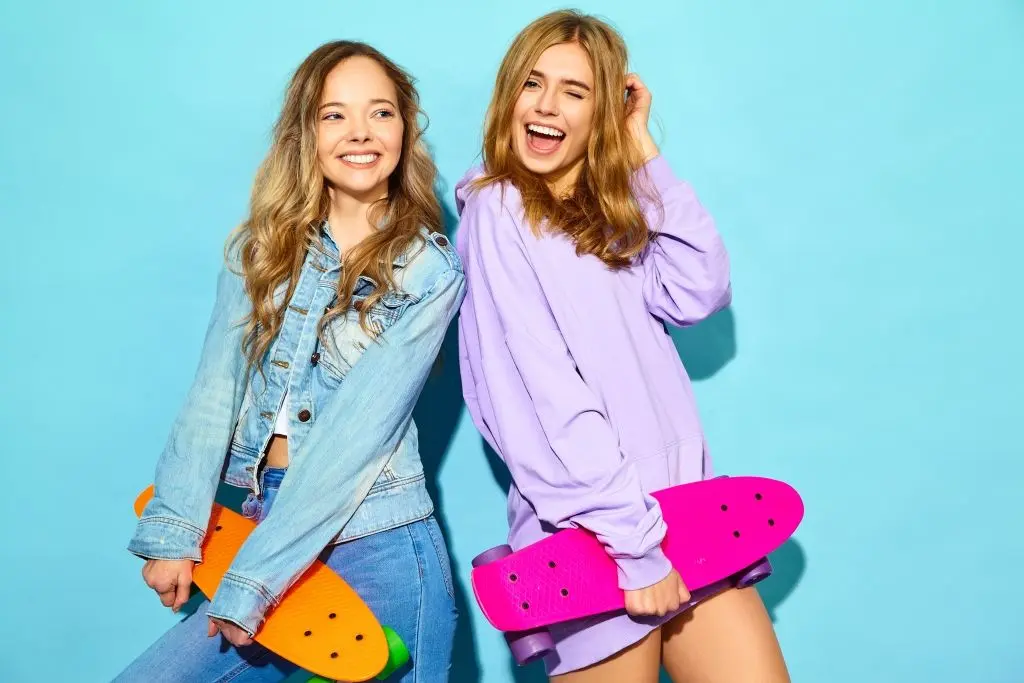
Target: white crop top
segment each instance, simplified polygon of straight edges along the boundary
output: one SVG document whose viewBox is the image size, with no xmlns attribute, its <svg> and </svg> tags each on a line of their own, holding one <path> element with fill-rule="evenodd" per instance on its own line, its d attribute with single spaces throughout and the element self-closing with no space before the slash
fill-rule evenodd
<svg viewBox="0 0 1024 683">
<path fill-rule="evenodd" d="M 288 418 L 289 410 L 289 393 L 287 390 L 276 418 L 274 433 L 280 435 L 287 437 L 289 434 L 289 422 Z"/>
</svg>

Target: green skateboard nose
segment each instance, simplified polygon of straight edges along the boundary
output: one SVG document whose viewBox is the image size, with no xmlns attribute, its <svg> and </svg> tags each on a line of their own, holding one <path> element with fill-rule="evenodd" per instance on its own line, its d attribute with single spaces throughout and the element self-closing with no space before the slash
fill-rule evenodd
<svg viewBox="0 0 1024 683">
<path fill-rule="evenodd" d="M 382 626 L 388 644 L 389 654 L 389 658 L 387 663 L 381 673 L 376 676 L 377 680 L 384 680 L 397 670 L 406 664 L 410 658 L 410 654 L 406 646 L 397 633 L 391 628 L 387 626 Z"/>
</svg>

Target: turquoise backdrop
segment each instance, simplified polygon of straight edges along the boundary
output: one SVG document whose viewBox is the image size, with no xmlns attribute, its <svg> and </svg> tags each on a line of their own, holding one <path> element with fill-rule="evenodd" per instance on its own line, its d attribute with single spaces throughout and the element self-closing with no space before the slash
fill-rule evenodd
<svg viewBox="0 0 1024 683">
<path fill-rule="evenodd" d="M 1022 536 L 1024 293 L 1024 7 L 1013 1 L 709 2 L 593 0 L 581 7 L 611 19 L 627 37 L 635 68 L 652 88 L 663 151 L 713 212 L 733 256 L 735 304 L 703 325 L 676 338 L 694 378 L 718 473 L 772 475 L 792 482 L 804 494 L 808 516 L 793 540 L 775 555 L 776 575 L 761 585 L 797 683 L 1018 683 L 1024 679 L 1023 600 L 1015 580 L 1024 561 Z M 133 527 L 132 497 L 146 483 L 195 368 L 225 234 L 244 216 L 250 185 L 291 70 L 319 43 L 340 37 L 373 42 L 418 77 L 449 213 L 455 179 L 477 160 L 481 123 L 498 63 L 515 31 L 555 5 L 547 2 L 157 2 L 36 0 L 0 6 L 0 226 L 3 236 L 0 428 L 2 435 L 0 680 L 108 680 L 178 618 L 161 607 L 139 578 L 140 562 L 123 549 Z M 541 681 L 536 669 L 515 670 L 500 636 L 481 618 L 467 592 L 471 557 L 504 539 L 503 473 L 487 457 L 461 403 L 452 334 L 444 373 L 430 385 L 419 410 L 427 462 L 457 571 L 462 612 L 453 682 Z"/>
</svg>

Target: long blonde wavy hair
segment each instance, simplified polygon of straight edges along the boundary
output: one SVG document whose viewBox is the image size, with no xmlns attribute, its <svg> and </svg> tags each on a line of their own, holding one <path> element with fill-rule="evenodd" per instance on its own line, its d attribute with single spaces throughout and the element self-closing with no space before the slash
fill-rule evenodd
<svg viewBox="0 0 1024 683">
<path fill-rule="evenodd" d="M 378 229 L 346 254 L 338 284 L 337 303 L 321 318 L 320 328 L 349 309 L 356 280 L 364 274 L 380 285 L 359 305 L 360 323 L 368 333 L 374 334 L 365 317 L 368 309 L 395 286 L 393 261 L 415 241 L 423 225 L 433 231 L 442 231 L 441 208 L 433 189 L 437 171 L 424 141 L 418 92 L 410 75 L 370 45 L 358 42 L 336 41 L 319 46 L 299 65 L 287 89 L 282 110 L 274 127 L 270 148 L 256 175 L 251 194 L 249 216 L 230 236 L 227 251 L 237 250 L 252 311 L 247 320 L 243 349 L 251 366 L 258 365 L 281 328 L 287 303 L 291 299 L 308 249 L 320 246 L 320 230 L 331 208 L 328 188 L 317 159 L 317 112 L 327 76 L 339 63 L 356 56 L 371 58 L 383 68 L 397 90 L 397 106 L 405 126 L 400 161 L 388 181 L 388 195 L 371 207 L 369 219 Z M 288 284 L 282 304 L 274 295 L 283 282 Z"/>
<path fill-rule="evenodd" d="M 486 117 L 483 139 L 484 176 L 477 181 L 479 185 L 508 181 L 520 191 L 527 220 L 536 231 L 545 220 L 548 229 L 563 232 L 573 240 L 578 254 L 593 254 L 612 268 L 628 267 L 650 242 L 649 229 L 630 179 L 643 162 L 641 150 L 632 142 L 625 125 L 626 108 L 624 99 L 628 54 L 624 41 L 617 31 L 600 19 L 572 10 L 559 10 L 538 18 L 521 31 L 512 42 L 500 66 Z M 553 45 L 575 42 L 587 53 L 594 75 L 595 108 L 592 128 L 582 168 L 573 191 L 567 197 L 555 197 L 544 178 L 528 171 L 515 154 L 513 146 L 514 107 L 531 72 L 543 52 Z M 647 191 L 638 184 L 637 188 L 647 196 Z"/>
</svg>

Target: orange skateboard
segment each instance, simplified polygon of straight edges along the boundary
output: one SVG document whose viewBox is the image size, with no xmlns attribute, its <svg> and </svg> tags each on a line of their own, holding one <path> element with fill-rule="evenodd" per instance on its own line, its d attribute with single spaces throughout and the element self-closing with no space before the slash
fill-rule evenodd
<svg viewBox="0 0 1024 683">
<path fill-rule="evenodd" d="M 357 682 L 377 678 L 383 680 L 409 660 L 408 650 L 394 631 L 380 625 L 374 614 L 353 589 L 339 576 L 318 559 L 288 590 L 255 635 L 254 640 L 280 656 L 315 674 L 313 681 L 328 679 Z M 202 546 L 203 562 L 194 566 L 192 580 L 210 600 L 238 550 L 255 526 L 254 522 L 218 504 L 214 504 L 207 533 Z M 134 507 L 139 517 L 154 493 L 152 484 L 138 496 Z"/>
</svg>

